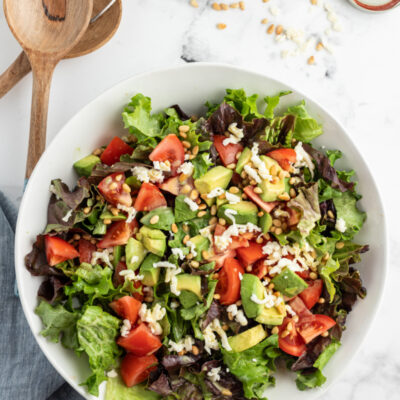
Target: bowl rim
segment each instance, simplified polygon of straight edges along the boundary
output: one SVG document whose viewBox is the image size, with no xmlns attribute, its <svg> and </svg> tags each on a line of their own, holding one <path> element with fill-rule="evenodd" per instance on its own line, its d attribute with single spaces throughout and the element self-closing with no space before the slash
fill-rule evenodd
<svg viewBox="0 0 400 400">
<path fill-rule="evenodd" d="M 384 297 L 384 290 L 387 286 L 388 272 L 388 258 L 389 246 L 388 241 L 387 218 L 380 190 L 361 150 L 355 144 L 353 139 L 338 118 L 312 97 L 299 90 L 294 86 L 253 69 L 219 62 L 195 62 L 173 66 L 153 69 L 148 71 L 133 75 L 123 79 L 104 90 L 94 97 L 72 116 L 59 130 L 47 146 L 45 151 L 33 171 L 31 177 L 36 177 L 44 164 L 44 155 L 51 151 L 59 139 L 78 116 L 85 112 L 94 102 L 106 96 L 112 91 L 119 87 L 121 89 L 134 79 L 144 80 L 151 79 L 152 74 L 165 74 L 183 69 L 211 69 L 228 70 L 253 76 L 258 79 L 268 79 L 291 90 L 303 98 L 314 103 L 321 111 L 335 122 L 359 154 L 366 170 L 372 178 L 372 184 L 375 188 L 378 200 L 377 204 L 382 214 L 381 225 L 384 245 L 382 250 L 383 258 L 382 262 L 383 266 L 382 272 L 383 276 L 379 298 L 375 301 L 370 323 L 364 333 L 362 338 L 355 347 L 346 365 L 338 372 L 334 378 L 328 381 L 320 388 L 314 389 L 316 397 L 320 397 L 332 385 L 338 381 L 350 363 L 356 356 L 362 347 L 375 321 Z M 79 393 L 86 398 L 94 398 L 81 386 L 65 373 L 53 358 L 49 347 L 45 347 L 45 341 L 39 341 L 40 334 L 33 331 L 31 321 L 33 314 L 29 308 L 28 300 L 22 293 L 22 273 L 25 255 L 19 254 L 18 250 L 19 244 L 22 239 L 22 229 L 23 225 L 21 214 L 29 198 L 28 194 L 31 190 L 32 179 L 25 183 L 24 192 L 19 209 L 15 233 L 14 258 L 14 267 L 19 295 L 25 317 L 36 342 L 50 363 L 63 378 Z"/>
</svg>

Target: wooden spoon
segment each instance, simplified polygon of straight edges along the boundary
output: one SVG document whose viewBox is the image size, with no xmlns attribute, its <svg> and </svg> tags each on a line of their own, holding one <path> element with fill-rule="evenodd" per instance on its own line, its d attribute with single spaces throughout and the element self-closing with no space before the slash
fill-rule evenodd
<svg viewBox="0 0 400 400">
<path fill-rule="evenodd" d="M 54 69 L 57 64 L 79 41 L 88 27 L 93 7 L 93 0 L 4 0 L 4 11 L 9 26 L 13 34 L 20 43 L 30 62 L 33 73 L 33 84 L 30 132 L 26 172 L 26 178 L 29 178 L 45 147 L 48 106 L 51 80 Z"/>
<path fill-rule="evenodd" d="M 104 10 L 110 2 L 110 0 L 93 0 L 93 8 L 90 25 L 81 39 L 63 58 L 71 58 L 85 55 L 94 51 L 101 47 L 108 42 L 115 33 L 119 26 L 122 14 L 122 4 L 121 0 L 116 0 L 104 15 L 98 16 Z M 19 81 L 31 71 L 31 66 L 25 52 L 22 52 L 13 63 L 0 77 L 0 98 L 10 91 Z"/>
</svg>

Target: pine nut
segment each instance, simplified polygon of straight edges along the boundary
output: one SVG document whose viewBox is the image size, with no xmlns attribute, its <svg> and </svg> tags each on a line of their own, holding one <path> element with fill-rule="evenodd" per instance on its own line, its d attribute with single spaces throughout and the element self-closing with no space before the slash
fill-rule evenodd
<svg viewBox="0 0 400 400">
<path fill-rule="evenodd" d="M 273 221 L 273 225 L 277 227 L 280 227 L 282 223 L 281 222 L 279 219 L 274 219 Z"/>
<path fill-rule="evenodd" d="M 199 354 L 199 350 L 197 346 L 193 345 L 192 348 L 192 350 L 191 350 L 193 354 L 194 356 L 195 354 L 195 356 Z"/>
<path fill-rule="evenodd" d="M 183 132 L 179 132 L 179 134 L 182 138 L 186 139 L 187 138 L 187 134 Z"/>
<path fill-rule="evenodd" d="M 216 215 L 217 211 L 217 209 L 216 205 L 212 205 L 211 210 L 211 215 Z"/>
<path fill-rule="evenodd" d="M 219 30 L 223 30 L 228 26 L 224 23 L 219 23 L 218 22 L 217 27 Z"/>
<path fill-rule="evenodd" d="M 239 193 L 239 191 L 240 191 L 238 187 L 234 186 L 230 187 L 229 191 L 230 193 L 235 194 Z"/>
<path fill-rule="evenodd" d="M 89 207 L 85 207 L 83 210 L 84 214 L 89 214 L 91 210 L 91 208 Z"/>
<path fill-rule="evenodd" d="M 159 222 L 159 215 L 154 215 L 150 220 L 150 224 L 157 224 L 155 223 Z"/>
<path fill-rule="evenodd" d="M 318 303 L 320 304 L 324 304 L 325 302 L 325 300 L 322 296 L 320 299 L 319 297 Z"/>
<path fill-rule="evenodd" d="M 188 176 L 182 173 L 178 176 L 180 177 L 178 178 L 180 183 L 181 183 L 185 182 L 188 178 Z"/>
<path fill-rule="evenodd" d="M 199 151 L 199 147 L 197 144 L 192 150 L 192 154 L 195 155 L 197 155 Z"/>
<path fill-rule="evenodd" d="M 177 233 L 178 232 L 178 228 L 176 224 L 174 222 L 171 226 L 171 229 L 173 233 Z"/>
<path fill-rule="evenodd" d="M 81 236 L 78 234 L 74 234 L 73 237 L 74 240 L 80 240 Z"/>
<path fill-rule="evenodd" d="M 181 193 L 186 194 L 190 192 L 192 188 L 191 187 L 191 186 L 187 184 L 188 185 L 183 186 L 182 190 L 181 188 Z"/>
<path fill-rule="evenodd" d="M 191 240 L 190 239 L 190 236 L 189 235 L 185 235 L 185 236 L 182 241 L 184 245 L 185 244 L 186 246 L 187 241 Z"/>
<path fill-rule="evenodd" d="M 131 192 L 131 189 L 129 185 L 125 183 L 123 183 L 122 188 L 124 192 L 129 193 Z"/>
<path fill-rule="evenodd" d="M 181 127 L 180 125 L 178 129 L 179 131 L 180 132 L 187 133 L 190 129 L 191 128 L 187 125 L 181 125 Z"/>
<path fill-rule="evenodd" d="M 199 6 L 196 0 L 191 0 L 190 3 L 191 6 L 195 8 L 198 8 Z"/>
<path fill-rule="evenodd" d="M 279 25 L 277 26 L 275 31 L 276 35 L 279 35 L 283 33 L 283 26 L 281 25 Z"/>
<path fill-rule="evenodd" d="M 281 334 L 281 338 L 284 338 L 290 334 L 291 333 L 287 330 L 284 330 Z"/>
<path fill-rule="evenodd" d="M 271 332 L 274 336 L 274 334 L 278 334 L 279 333 L 279 329 L 276 325 L 274 328 L 272 328 Z"/>
<path fill-rule="evenodd" d="M 309 275 L 312 280 L 316 280 L 318 276 L 317 275 L 315 272 L 311 272 L 310 275 Z"/>
<path fill-rule="evenodd" d="M 268 23 L 268 19 L 266 18 L 265 18 L 261 20 L 261 24 L 267 24 Z"/>
<path fill-rule="evenodd" d="M 199 192 L 195 189 L 193 189 L 190 194 L 190 198 L 193 200 L 196 200 L 199 196 Z"/>
<path fill-rule="evenodd" d="M 117 216 L 119 214 L 119 210 L 117 208 L 113 207 L 111 209 L 111 214 L 112 212 L 113 216 Z"/>
<path fill-rule="evenodd" d="M 191 266 L 194 268 L 198 268 L 200 264 L 198 263 L 200 262 L 193 260 L 195 261 L 191 261 Z"/>
<path fill-rule="evenodd" d="M 263 192 L 261 188 L 260 187 L 256 187 L 255 186 L 254 191 L 256 194 L 261 194 Z"/>
<path fill-rule="evenodd" d="M 233 169 L 231 170 L 235 169 L 236 165 L 235 163 L 230 163 L 232 164 L 228 164 L 226 167 L 226 168 L 231 169 Z"/>
<path fill-rule="evenodd" d="M 221 299 L 220 298 L 220 294 L 214 294 L 213 298 L 217 300 Z"/>
<path fill-rule="evenodd" d="M 191 143 L 187 141 L 182 141 L 182 145 L 186 148 L 189 149 L 191 147 Z"/>
<path fill-rule="evenodd" d="M 322 43 L 320 41 L 316 46 L 316 50 L 319 51 L 321 51 L 324 47 Z"/>
<path fill-rule="evenodd" d="M 219 224 L 223 226 L 226 225 L 226 220 L 223 218 L 219 218 Z"/>
<path fill-rule="evenodd" d="M 268 27 L 267 32 L 268 34 L 272 34 L 274 32 L 275 26 L 276 25 L 272 24 Z"/>
<path fill-rule="evenodd" d="M 107 225 L 111 224 L 112 221 L 110 221 L 112 220 L 107 218 L 103 220 L 103 222 L 106 226 Z"/>
<path fill-rule="evenodd" d="M 214 2 L 212 5 L 212 8 L 217 11 L 220 11 L 221 9 L 220 5 L 218 3 Z"/>
<path fill-rule="evenodd" d="M 322 333 L 321 336 L 324 337 L 328 337 L 329 335 L 329 333 L 330 332 L 326 331 Z"/>
<path fill-rule="evenodd" d="M 289 193 L 292 198 L 296 197 L 297 193 L 296 195 L 296 192 L 294 188 L 291 188 Z"/>
<path fill-rule="evenodd" d="M 258 212 L 257 216 L 260 217 L 261 217 L 265 214 L 263 213 L 265 212 L 262 211 Z"/>
<path fill-rule="evenodd" d="M 118 185 L 116 182 L 112 182 L 109 186 L 110 191 L 111 190 L 113 190 L 117 189 Z"/>
<path fill-rule="evenodd" d="M 206 215 L 207 213 L 207 211 L 203 211 L 205 210 L 198 212 L 197 217 L 201 218 L 202 217 Z"/>
<path fill-rule="evenodd" d="M 339 242 L 337 243 L 336 244 L 336 249 L 340 250 L 341 249 L 345 246 L 344 242 Z"/>
<path fill-rule="evenodd" d="M 243 11 L 245 10 L 245 5 L 244 1 L 240 1 L 239 4 L 240 9 Z"/>
<path fill-rule="evenodd" d="M 315 63 L 315 58 L 314 56 L 310 56 L 307 61 L 308 64 L 311 65 Z"/>
<path fill-rule="evenodd" d="M 283 230 L 280 228 L 276 228 L 275 230 L 275 234 L 278 235 L 282 234 Z"/>
</svg>

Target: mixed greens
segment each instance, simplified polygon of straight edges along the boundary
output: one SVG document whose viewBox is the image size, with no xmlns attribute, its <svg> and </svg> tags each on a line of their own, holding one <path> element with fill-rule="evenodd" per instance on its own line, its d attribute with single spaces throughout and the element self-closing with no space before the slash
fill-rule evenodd
<svg viewBox="0 0 400 400">
<path fill-rule="evenodd" d="M 323 133 L 323 127 L 308 114 L 304 103 L 290 107 L 280 116 L 274 114 L 281 97 L 291 93 L 285 92 L 259 100 L 257 95 L 247 96 L 243 90 L 229 90 L 220 104 L 206 104 L 207 111 L 203 117 L 187 116 L 177 104 L 157 114 L 151 112 L 151 99 L 137 93 L 121 114 L 128 133 L 122 139 L 116 135 L 111 142 L 75 163 L 74 168 L 79 177 L 72 192 L 59 178 L 51 181 L 47 225 L 26 257 L 26 266 L 32 275 L 45 277 L 38 291 L 40 301 L 36 311 L 43 323 L 42 335 L 80 355 L 86 354 L 92 373 L 84 383 L 91 394 L 98 395 L 100 383 L 107 380 L 106 399 L 192 399 L 266 399 L 269 387 L 275 385 L 274 371 L 283 367 L 295 372 L 297 387 L 301 390 L 322 386 L 326 379 L 321 371 L 339 347 L 347 316 L 357 299 L 366 296 L 358 271 L 352 266 L 369 247 L 352 242 L 367 217 L 356 207 L 360 196 L 352 179 L 354 172 L 337 170 L 334 163 L 343 156 L 339 150 L 317 150 L 310 142 Z"/>
</svg>

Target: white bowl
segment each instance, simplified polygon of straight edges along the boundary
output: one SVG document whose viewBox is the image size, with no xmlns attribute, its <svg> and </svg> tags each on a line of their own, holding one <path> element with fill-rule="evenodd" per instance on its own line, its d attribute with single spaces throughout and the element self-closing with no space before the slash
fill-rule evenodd
<svg viewBox="0 0 400 400">
<path fill-rule="evenodd" d="M 294 374 L 287 372 L 278 374 L 276 387 L 270 390 L 267 398 L 274 400 L 287 398 L 306 399 L 315 399 L 335 381 L 355 355 L 372 324 L 383 294 L 387 268 L 387 240 L 383 206 L 371 173 L 366 163 L 342 126 L 327 111 L 303 94 L 283 83 L 259 74 L 230 66 L 198 63 L 142 74 L 131 78 L 117 85 L 95 99 L 70 120 L 53 140 L 40 160 L 29 181 L 20 208 L 15 240 L 15 265 L 20 297 L 25 314 L 32 331 L 43 352 L 61 375 L 85 398 L 93 399 L 80 384 L 89 375 L 89 368 L 84 358 L 80 359 L 71 351 L 65 349 L 59 344 L 51 343 L 38 334 L 42 328 L 40 319 L 34 312 L 37 302 L 36 294 L 42 278 L 32 277 L 24 267 L 24 256 L 30 251 L 35 238 L 45 227 L 47 206 L 49 198 L 49 183 L 51 179 L 62 178 L 68 185 L 74 185 L 76 180 L 72 167 L 73 163 L 109 140 L 115 133 L 123 131 L 120 114 L 123 108 L 129 101 L 131 96 L 139 92 L 151 97 L 154 111 L 158 111 L 173 104 L 179 104 L 187 113 L 200 114 L 204 111 L 203 104 L 208 101 L 220 102 L 227 88 L 244 88 L 247 93 L 274 94 L 284 90 L 292 90 L 292 94 L 283 98 L 280 105 L 281 109 L 305 99 L 309 112 L 323 125 L 325 134 L 316 140 L 316 144 L 343 151 L 345 157 L 339 162 L 340 167 L 355 169 L 357 173 L 358 189 L 364 196 L 360 203 L 361 208 L 369 213 L 367 221 L 356 241 L 370 244 L 370 251 L 364 255 L 360 268 L 364 284 L 369 292 L 366 299 L 357 303 L 348 320 L 347 327 L 342 340 L 343 344 L 327 366 L 324 372 L 328 379 L 322 389 L 299 392 L 294 383 Z"/>
</svg>

